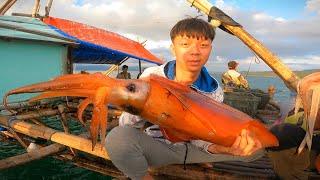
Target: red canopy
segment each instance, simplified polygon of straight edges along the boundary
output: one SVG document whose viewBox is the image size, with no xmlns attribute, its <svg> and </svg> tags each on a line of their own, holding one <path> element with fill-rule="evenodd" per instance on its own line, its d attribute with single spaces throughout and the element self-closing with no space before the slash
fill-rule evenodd
<svg viewBox="0 0 320 180">
<path fill-rule="evenodd" d="M 127 56 L 151 62 L 162 65 L 163 61 L 152 54 L 147 50 L 139 43 L 130 39 L 124 37 L 118 34 L 101 29 L 91 26 L 80 23 L 62 19 L 52 17 L 48 17 L 43 19 L 44 23 L 54 27 L 57 31 L 66 36 L 72 37 L 76 39 L 79 43 L 84 46 L 81 47 L 90 45 L 90 48 L 94 47 L 96 52 L 98 50 L 104 51 L 102 50 L 108 50 L 104 52 L 111 54 L 113 56 L 107 55 L 106 59 L 107 58 L 111 59 L 110 58 L 118 54 L 119 52 L 119 56 L 125 57 Z M 102 52 L 99 52 L 100 57 Z M 123 58 L 118 58 L 119 60 Z M 82 47 L 82 51 L 84 51 Z M 92 54 L 92 52 L 89 53 Z"/>
</svg>

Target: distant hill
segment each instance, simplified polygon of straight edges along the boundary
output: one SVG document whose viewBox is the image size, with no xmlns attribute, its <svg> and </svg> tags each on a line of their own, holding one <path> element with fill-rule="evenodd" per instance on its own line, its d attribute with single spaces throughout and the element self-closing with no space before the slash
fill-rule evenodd
<svg viewBox="0 0 320 180">
<path fill-rule="evenodd" d="M 250 72 L 249 71 L 248 76 L 252 76 L 267 77 L 273 77 L 277 76 L 274 72 L 270 71 L 262 71 L 258 72 Z M 301 78 L 309 74 L 316 72 L 320 72 L 320 69 L 313 69 L 311 70 L 295 71 L 293 72 L 295 73 Z M 242 74 L 246 74 L 246 72 L 242 72 Z"/>
</svg>

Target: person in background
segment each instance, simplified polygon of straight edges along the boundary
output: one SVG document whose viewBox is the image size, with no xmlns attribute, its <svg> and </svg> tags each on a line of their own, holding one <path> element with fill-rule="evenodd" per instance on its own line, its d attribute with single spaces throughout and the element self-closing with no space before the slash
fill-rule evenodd
<svg viewBox="0 0 320 180">
<path fill-rule="evenodd" d="M 119 119 L 119 126 L 111 130 L 106 137 L 106 149 L 113 164 L 126 175 L 132 179 L 153 179 L 148 173 L 148 167 L 157 167 L 172 164 L 201 163 L 207 162 L 230 161 L 251 161 L 261 157 L 263 154 L 262 146 L 259 140 L 251 136 L 251 133 L 247 130 L 243 129 L 231 147 L 227 147 L 200 140 L 193 140 L 190 142 L 184 142 L 174 143 L 165 138 L 159 126 L 155 125 L 151 125 L 142 131 L 141 128 L 144 128 L 146 121 L 140 117 L 127 113 L 123 113 Z M 205 21 L 197 18 L 188 18 L 180 21 L 173 27 L 170 33 L 172 43 L 171 50 L 176 59 L 159 66 L 147 68 L 142 74 L 141 78 L 147 77 L 153 74 L 167 78 L 183 85 L 191 87 L 196 92 L 202 94 L 218 102 L 222 103 L 223 99 L 223 92 L 217 80 L 212 77 L 204 66 L 208 60 L 212 50 L 212 44 L 215 34 L 213 27 Z"/>
<path fill-rule="evenodd" d="M 237 71 L 237 67 L 240 64 L 233 60 L 228 62 L 228 68 L 229 70 L 224 73 L 223 72 L 222 78 L 222 82 L 224 86 L 224 87 L 239 88 L 249 89 L 249 85 L 247 80 L 238 72 Z"/>
<path fill-rule="evenodd" d="M 274 97 L 276 92 L 277 91 L 275 86 L 273 85 L 269 85 L 267 90 L 268 96 L 269 94 L 270 99 L 268 103 L 270 105 L 275 108 L 275 109 L 280 110 L 280 107 L 278 103 L 275 99 Z"/>
<path fill-rule="evenodd" d="M 122 72 L 120 72 L 117 76 L 117 78 L 122 79 L 131 79 L 131 75 L 128 71 L 128 66 L 127 65 L 123 65 L 122 68 Z"/>
<path fill-rule="evenodd" d="M 276 92 L 276 89 L 274 85 L 269 85 L 268 89 L 267 90 L 270 97 L 271 100 L 272 98 L 272 101 Z"/>
<path fill-rule="evenodd" d="M 91 74 L 85 70 L 81 70 L 80 73 L 81 74 Z"/>
</svg>

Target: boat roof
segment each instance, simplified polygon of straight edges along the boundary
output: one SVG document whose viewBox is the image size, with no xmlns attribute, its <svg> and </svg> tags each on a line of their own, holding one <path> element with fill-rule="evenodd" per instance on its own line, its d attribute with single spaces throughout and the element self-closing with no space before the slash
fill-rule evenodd
<svg viewBox="0 0 320 180">
<path fill-rule="evenodd" d="M 117 64 L 127 57 L 145 61 L 158 64 L 163 64 L 163 61 L 154 55 L 144 48 L 142 44 L 122 36 L 113 32 L 76 22 L 68 20 L 52 17 L 43 18 L 43 22 L 50 26 L 54 30 L 64 36 L 70 38 L 79 43 L 79 46 L 72 50 L 71 55 L 73 62 L 78 63 L 101 64 Z"/>
<path fill-rule="evenodd" d="M 40 20 L 35 18 L 26 17 L 10 16 L 0 16 L 0 38 L 13 39 L 17 39 L 32 40 L 41 41 L 52 42 L 56 43 L 71 44 L 75 43 L 72 39 L 68 38 L 67 38 L 50 28 L 44 23 Z"/>
</svg>

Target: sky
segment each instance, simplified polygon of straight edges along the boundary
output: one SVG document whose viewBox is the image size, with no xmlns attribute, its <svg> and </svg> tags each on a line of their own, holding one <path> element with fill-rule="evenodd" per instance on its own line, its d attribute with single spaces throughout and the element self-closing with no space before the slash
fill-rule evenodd
<svg viewBox="0 0 320 180">
<path fill-rule="evenodd" d="M 294 70 L 316 69 L 320 69 L 320 0 L 210 0 L 211 3 L 222 10 L 243 26 L 245 30 L 258 40 L 283 61 L 287 65 Z M 169 32 L 173 25 L 179 20 L 188 17 L 202 16 L 200 18 L 207 19 L 206 16 L 200 13 L 185 0 L 54 0 L 50 15 L 57 17 L 76 21 L 118 33 L 133 40 L 140 42 L 146 41 L 146 48 L 159 57 L 168 61 L 173 59 L 169 50 L 170 42 Z M 226 70 L 226 65 L 229 60 L 237 60 L 240 64 L 239 69 L 243 71 L 251 70 L 252 71 L 270 71 L 271 69 L 262 61 L 257 61 L 252 51 L 248 48 L 237 38 L 228 34 L 217 28 L 217 34 L 213 44 L 213 50 L 207 65 L 208 68 L 213 71 L 222 71 Z M 31 12 L 34 0 L 19 0 L 8 13 L 15 12 Z M 41 12 L 42 14 L 46 1 L 42 0 Z"/>
</svg>

